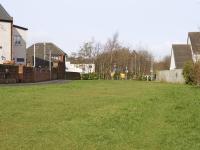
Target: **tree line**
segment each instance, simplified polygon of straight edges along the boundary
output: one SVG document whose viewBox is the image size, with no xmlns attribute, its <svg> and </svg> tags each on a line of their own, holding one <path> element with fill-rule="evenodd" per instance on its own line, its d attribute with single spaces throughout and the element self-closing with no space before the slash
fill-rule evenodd
<svg viewBox="0 0 200 150">
<path fill-rule="evenodd" d="M 123 73 L 127 74 L 130 78 L 140 78 L 145 75 L 149 75 L 154 74 L 159 70 L 164 70 L 169 69 L 170 60 L 170 56 L 167 56 L 161 60 L 157 61 L 155 61 L 154 57 L 151 52 L 147 49 L 141 47 L 137 49 L 132 49 L 128 47 L 126 47 L 121 44 L 120 43 L 118 39 L 118 33 L 114 34 L 112 38 L 108 39 L 106 43 L 104 44 L 92 41 L 84 43 L 83 45 L 77 53 L 72 53 L 72 55 L 68 58 L 71 63 L 78 64 L 87 64 L 91 63 L 95 64 L 95 68 L 96 72 L 99 76 L 99 78 L 106 79 L 111 79 L 113 73 L 116 75 Z"/>
</svg>

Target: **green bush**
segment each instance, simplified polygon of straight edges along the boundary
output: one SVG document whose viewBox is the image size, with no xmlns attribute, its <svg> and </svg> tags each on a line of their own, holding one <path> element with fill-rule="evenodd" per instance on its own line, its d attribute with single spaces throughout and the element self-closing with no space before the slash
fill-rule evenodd
<svg viewBox="0 0 200 150">
<path fill-rule="evenodd" d="M 194 69 L 193 73 L 194 75 L 193 74 L 194 78 L 194 83 L 199 86 L 200 86 L 200 62 L 196 62 L 194 65 Z"/>
<path fill-rule="evenodd" d="M 137 80 L 142 81 L 146 81 L 147 79 L 147 77 L 143 75 L 138 75 L 137 78 Z"/>
<path fill-rule="evenodd" d="M 99 79 L 99 75 L 96 73 L 90 73 L 89 75 L 89 79 L 92 80 L 98 80 Z"/>
<path fill-rule="evenodd" d="M 194 74 L 195 71 L 193 62 L 189 62 L 185 63 L 183 70 L 183 74 L 186 84 L 194 84 L 195 81 Z"/>
<path fill-rule="evenodd" d="M 81 77 L 82 80 L 98 80 L 99 79 L 99 75 L 96 73 L 91 73 L 87 74 L 82 74 Z"/>
<path fill-rule="evenodd" d="M 81 77 L 82 80 L 89 80 L 89 74 L 82 74 Z"/>
<path fill-rule="evenodd" d="M 120 78 L 120 73 L 118 72 L 114 74 L 114 80 L 119 80 Z"/>
<path fill-rule="evenodd" d="M 130 72 L 127 74 L 127 78 L 130 80 L 133 79 L 134 75 L 132 72 Z"/>
</svg>

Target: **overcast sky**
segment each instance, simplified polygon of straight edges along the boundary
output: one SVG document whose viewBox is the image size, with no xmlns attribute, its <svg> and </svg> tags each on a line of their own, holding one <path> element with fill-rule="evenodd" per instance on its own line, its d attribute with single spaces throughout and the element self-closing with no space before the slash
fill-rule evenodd
<svg viewBox="0 0 200 150">
<path fill-rule="evenodd" d="M 2 4 L 9 13 L 14 19 L 15 24 L 29 28 L 28 37 L 28 46 L 35 42 L 53 42 L 69 54 L 70 52 L 77 51 L 83 42 L 87 41 L 93 38 L 97 41 L 103 43 L 117 31 L 119 34 L 119 39 L 125 46 L 129 46 L 133 48 L 137 48 L 141 45 L 148 48 L 158 58 L 170 53 L 172 43 L 186 43 L 187 39 L 187 33 L 190 31 L 200 31 L 200 0 L 0 0 Z"/>
</svg>

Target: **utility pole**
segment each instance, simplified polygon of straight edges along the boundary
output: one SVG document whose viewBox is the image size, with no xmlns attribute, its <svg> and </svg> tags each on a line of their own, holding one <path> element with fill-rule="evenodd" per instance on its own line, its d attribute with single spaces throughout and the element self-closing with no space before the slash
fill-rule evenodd
<svg viewBox="0 0 200 150">
<path fill-rule="evenodd" d="M 46 43 L 44 43 L 44 61 L 46 57 Z"/>
<path fill-rule="evenodd" d="M 138 73 L 140 77 L 141 74 L 141 67 L 140 56 L 139 57 L 139 62 L 138 60 L 139 64 L 139 66 Z"/>
<path fill-rule="evenodd" d="M 33 59 L 34 63 L 34 69 L 33 67 L 34 71 L 34 83 L 35 81 L 35 77 L 36 79 L 35 75 L 36 71 L 35 66 L 36 68 L 36 45 L 34 43 L 34 59 L 33 57 L 34 61 Z"/>
<path fill-rule="evenodd" d="M 135 61 L 135 68 L 134 66 L 135 70 L 135 77 L 137 74 L 137 54 L 135 50 L 132 52 L 134 53 Z"/>
<path fill-rule="evenodd" d="M 151 56 L 151 71 L 150 69 L 151 75 L 151 80 L 153 80 L 154 76 L 153 71 L 154 73 L 153 68 L 153 58 Z"/>
<path fill-rule="evenodd" d="M 36 45 L 34 43 L 34 69 L 36 66 L 36 57 L 35 59 L 36 55 Z"/>
<path fill-rule="evenodd" d="M 50 81 L 51 79 L 52 68 L 51 65 L 51 59 L 52 55 L 51 57 L 52 53 L 51 55 L 51 50 L 49 50 L 49 64 L 50 76 Z"/>
</svg>

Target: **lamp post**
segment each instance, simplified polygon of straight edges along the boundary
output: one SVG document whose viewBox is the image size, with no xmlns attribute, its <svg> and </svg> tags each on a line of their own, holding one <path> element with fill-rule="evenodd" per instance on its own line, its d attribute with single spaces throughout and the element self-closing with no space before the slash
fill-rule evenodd
<svg viewBox="0 0 200 150">
<path fill-rule="evenodd" d="M 154 66 L 154 61 L 152 57 L 151 57 L 150 61 L 151 59 L 151 67 L 150 71 L 151 75 L 151 80 L 154 80 L 154 70 L 153 72 L 154 69 L 153 64 Z"/>
<path fill-rule="evenodd" d="M 35 69 L 36 65 L 36 57 L 35 59 L 36 55 L 36 45 L 34 43 L 34 65 L 33 65 Z"/>
<path fill-rule="evenodd" d="M 136 77 L 137 67 L 137 54 L 135 50 L 133 50 L 133 52 L 135 59 L 135 67 L 134 65 L 135 71 L 135 75 Z"/>
<path fill-rule="evenodd" d="M 50 49 L 49 51 L 49 65 L 50 77 L 50 81 L 51 79 L 51 75 L 52 71 L 51 62 L 52 54 Z"/>
<path fill-rule="evenodd" d="M 46 43 L 42 43 L 44 44 L 44 61 L 46 57 Z"/>
<path fill-rule="evenodd" d="M 33 62 L 34 64 L 33 65 L 34 69 L 33 67 L 34 71 L 34 82 L 36 78 L 36 68 L 35 70 L 36 64 L 36 44 L 34 44 L 34 55 Z"/>
</svg>

